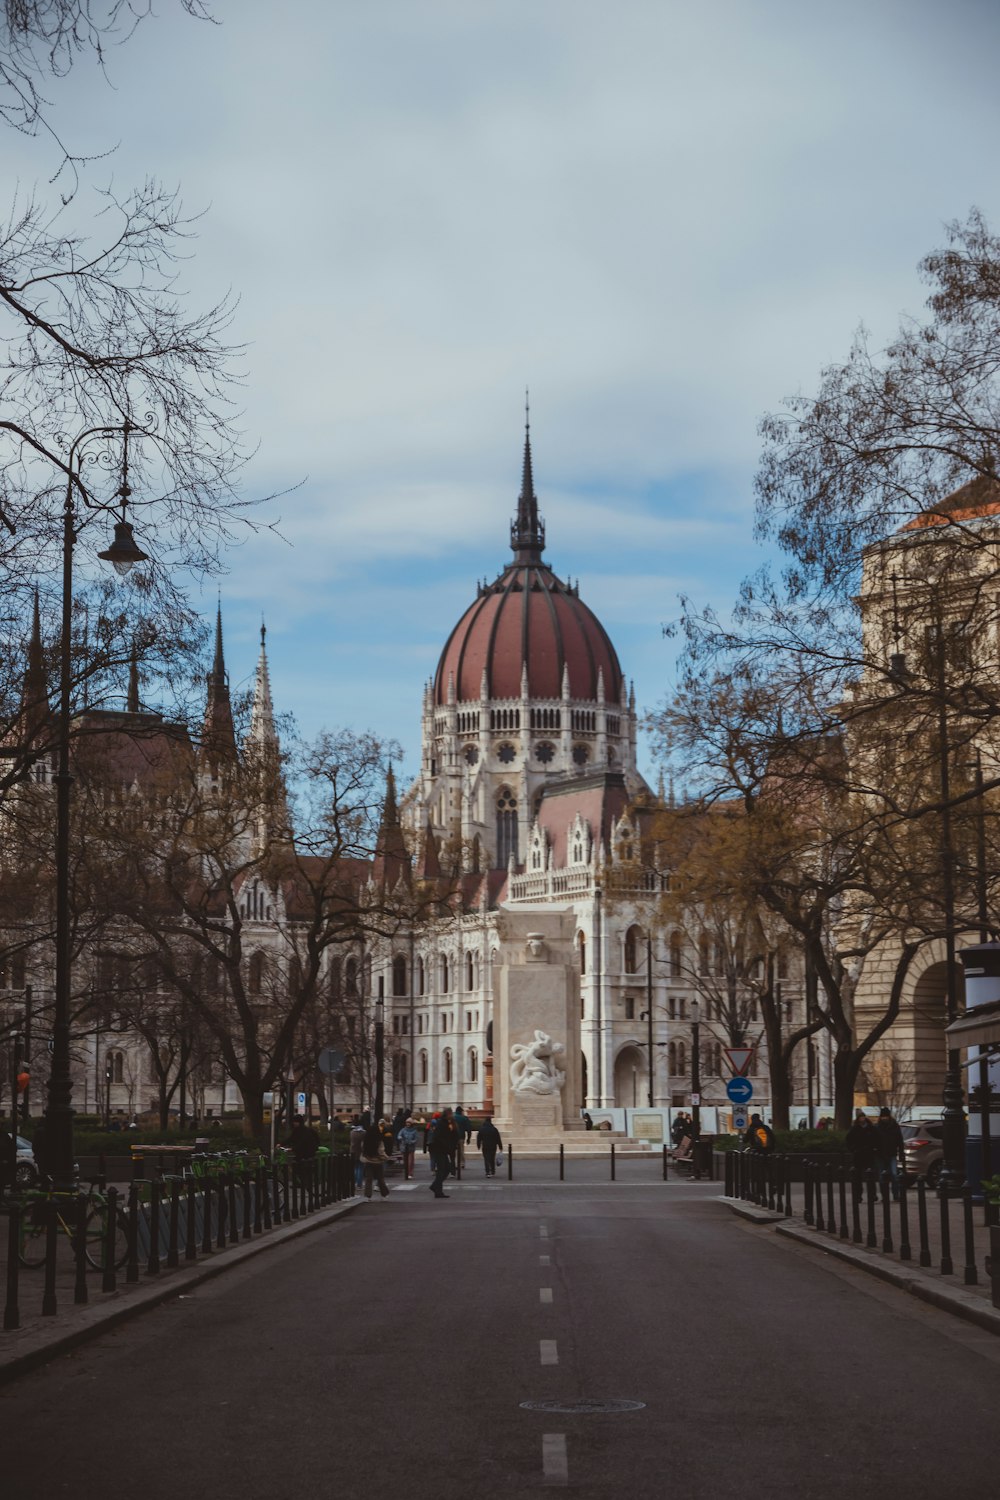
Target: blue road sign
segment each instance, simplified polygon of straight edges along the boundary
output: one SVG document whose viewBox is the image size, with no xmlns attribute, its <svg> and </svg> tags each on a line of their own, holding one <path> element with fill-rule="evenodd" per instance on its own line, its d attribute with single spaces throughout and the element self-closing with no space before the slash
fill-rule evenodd
<svg viewBox="0 0 1000 1500">
<path fill-rule="evenodd" d="M 744 1077 L 734 1077 L 726 1083 L 726 1092 L 729 1099 L 735 1104 L 746 1105 L 753 1096 L 753 1087 L 751 1081 Z"/>
</svg>

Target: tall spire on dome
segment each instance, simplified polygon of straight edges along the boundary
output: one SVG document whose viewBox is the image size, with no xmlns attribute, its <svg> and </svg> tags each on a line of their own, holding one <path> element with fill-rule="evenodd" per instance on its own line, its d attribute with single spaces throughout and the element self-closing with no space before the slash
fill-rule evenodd
<svg viewBox="0 0 1000 1500">
<path fill-rule="evenodd" d="M 275 754 L 279 748 L 279 740 L 275 725 L 266 650 L 266 627 L 262 620 L 260 632 L 260 651 L 256 671 L 255 684 L 247 742 L 260 753 Z"/>
<path fill-rule="evenodd" d="M 538 515 L 538 502 L 534 491 L 530 437 L 530 410 L 526 388 L 525 417 L 525 435 L 521 492 L 519 496 L 517 517 L 511 526 L 511 544 L 517 563 L 529 564 L 540 562 L 545 543 L 545 533 L 544 524 Z"/>
<path fill-rule="evenodd" d="M 203 753 L 214 770 L 222 760 L 235 760 L 236 754 L 235 732 L 223 652 L 221 601 L 217 609 L 215 652 L 212 670 L 207 674 L 207 697 L 202 742 Z"/>
</svg>

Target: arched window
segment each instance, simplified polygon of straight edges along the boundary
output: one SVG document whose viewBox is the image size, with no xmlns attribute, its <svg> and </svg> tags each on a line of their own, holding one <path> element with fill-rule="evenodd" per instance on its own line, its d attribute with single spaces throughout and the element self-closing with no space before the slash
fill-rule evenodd
<svg viewBox="0 0 1000 1500">
<path fill-rule="evenodd" d="M 474 956 L 471 951 L 466 954 L 466 990 L 470 992 L 474 990 L 475 986 L 475 967 Z"/>
<path fill-rule="evenodd" d="M 682 970 L 682 942 L 680 933 L 675 931 L 670 937 L 669 958 L 669 970 L 671 978 L 680 978 Z"/>
<path fill-rule="evenodd" d="M 668 1051 L 668 1068 L 670 1076 L 678 1076 L 677 1061 L 677 1045 L 676 1041 L 670 1041 Z"/>
<path fill-rule="evenodd" d="M 416 963 L 417 994 L 421 996 L 425 995 L 425 976 L 424 961 L 422 956 L 418 956 Z"/>
<path fill-rule="evenodd" d="M 501 869 L 506 868 L 511 860 L 516 864 L 518 859 L 517 803 L 509 788 L 503 786 L 499 793 L 496 806 L 497 850 L 496 866 Z"/>
<path fill-rule="evenodd" d="M 706 934 L 702 934 L 699 940 L 699 974 L 704 976 L 708 975 L 710 971 L 709 964 L 709 941 Z"/>
<path fill-rule="evenodd" d="M 478 1076 L 478 1056 L 475 1048 L 469 1048 L 467 1056 L 467 1080 L 472 1083 L 476 1083 Z"/>
<path fill-rule="evenodd" d="M 346 996 L 350 999 L 356 999 L 358 994 L 357 971 L 357 961 L 353 958 L 349 958 L 346 963 L 345 970 L 345 988 Z"/>
<path fill-rule="evenodd" d="M 585 976 L 587 971 L 586 964 L 586 938 L 584 933 L 580 932 L 577 938 L 581 976 Z"/>
<path fill-rule="evenodd" d="M 447 955 L 442 954 L 440 957 L 440 990 L 443 995 L 449 992 L 449 961 Z"/>
<path fill-rule="evenodd" d="M 327 978 L 327 986 L 329 998 L 333 1002 L 337 1002 L 341 999 L 342 989 L 342 971 L 340 959 L 336 957 L 331 960 Z"/>
<path fill-rule="evenodd" d="M 453 1080 L 453 1055 L 450 1049 L 445 1049 L 443 1056 L 443 1081 L 449 1085 Z"/>
<path fill-rule="evenodd" d="M 248 984 L 249 994 L 258 995 L 262 993 L 265 968 L 265 961 L 263 952 L 257 951 L 250 958 L 248 969 Z"/>
<path fill-rule="evenodd" d="M 108 1054 L 107 1069 L 111 1082 L 118 1084 L 123 1083 L 124 1057 L 122 1051 L 115 1051 Z"/>
<path fill-rule="evenodd" d="M 428 1080 L 428 1055 L 426 1050 L 421 1050 L 418 1057 L 419 1077 L 420 1084 L 426 1084 Z"/>
<path fill-rule="evenodd" d="M 401 1052 L 393 1055 L 392 1064 L 392 1072 L 393 1082 L 404 1087 L 407 1082 L 407 1068 L 408 1060 L 406 1052 Z"/>
<path fill-rule="evenodd" d="M 638 955 L 642 934 L 640 928 L 634 925 L 626 931 L 624 948 L 625 972 L 632 974 L 636 973 L 638 969 Z"/>
<path fill-rule="evenodd" d="M 393 959 L 392 976 L 392 992 L 394 997 L 405 997 L 407 993 L 407 967 L 405 957 L 398 955 Z"/>
<path fill-rule="evenodd" d="M 678 1076 L 686 1076 L 687 1072 L 687 1049 L 685 1043 L 682 1041 L 678 1043 L 677 1054 L 677 1072 Z"/>
</svg>

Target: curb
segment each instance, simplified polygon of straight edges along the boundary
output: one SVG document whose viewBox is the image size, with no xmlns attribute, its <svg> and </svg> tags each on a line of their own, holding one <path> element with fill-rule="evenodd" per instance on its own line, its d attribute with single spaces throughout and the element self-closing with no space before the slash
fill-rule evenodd
<svg viewBox="0 0 1000 1500">
<path fill-rule="evenodd" d="M 742 1202 L 721 1197 L 720 1201 L 738 1216 L 759 1224 L 772 1224 L 777 1234 L 832 1256 L 908 1293 L 942 1311 L 952 1314 L 1000 1337 L 1000 1312 L 980 1297 L 957 1286 L 942 1285 L 931 1280 L 918 1269 L 909 1269 L 904 1264 L 876 1258 L 872 1253 L 838 1241 L 817 1238 L 819 1231 L 792 1224 L 781 1215 L 754 1208 Z"/>
<path fill-rule="evenodd" d="M 161 1273 L 153 1283 L 134 1285 L 126 1290 L 101 1295 L 104 1301 L 82 1308 L 74 1308 L 73 1326 L 50 1326 L 11 1331 L 0 1336 L 7 1348 L 0 1344 L 0 1385 L 5 1384 L 146 1311 L 185 1293 L 189 1289 L 209 1281 L 260 1254 L 328 1225 L 358 1207 L 365 1199 L 355 1196 L 302 1220 L 271 1231 L 257 1240 L 230 1246 L 215 1259 Z M 19 1341 L 28 1347 L 10 1349 Z"/>
</svg>

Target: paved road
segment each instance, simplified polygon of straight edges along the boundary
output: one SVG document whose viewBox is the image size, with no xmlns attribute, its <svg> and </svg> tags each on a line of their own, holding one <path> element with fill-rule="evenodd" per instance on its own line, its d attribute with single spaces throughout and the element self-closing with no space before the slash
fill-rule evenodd
<svg viewBox="0 0 1000 1500">
<path fill-rule="evenodd" d="M 1000 1406 L 1000 1341 L 855 1272 L 741 1222 L 719 1204 L 713 1184 L 486 1184 L 470 1176 L 439 1204 L 419 1181 L 284 1249 L 273 1251 L 0 1391 L 3 1491 L 19 1500 L 209 1497 L 213 1500 L 292 1500 L 315 1495 L 502 1500 L 551 1485 L 596 1500 L 712 1500 L 741 1495 L 778 1500 L 941 1500 L 993 1489 L 997 1411 Z M 644 1402 L 635 1412 L 577 1414 L 523 1410 L 525 1400 Z"/>
</svg>

